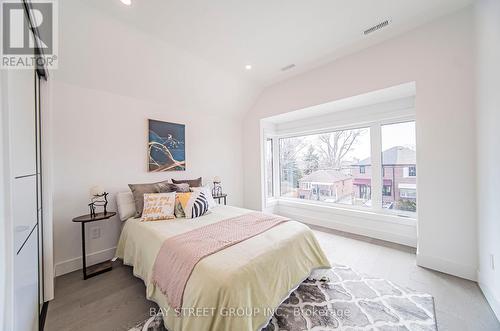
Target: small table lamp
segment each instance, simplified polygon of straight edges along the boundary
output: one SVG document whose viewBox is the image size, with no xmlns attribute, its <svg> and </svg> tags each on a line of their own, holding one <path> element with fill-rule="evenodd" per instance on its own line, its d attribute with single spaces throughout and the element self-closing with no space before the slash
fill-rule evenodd
<svg viewBox="0 0 500 331">
<path fill-rule="evenodd" d="M 91 198 L 97 195 L 99 195 L 105 192 L 103 188 L 101 186 L 97 185 L 90 187 L 90 196 Z"/>
</svg>

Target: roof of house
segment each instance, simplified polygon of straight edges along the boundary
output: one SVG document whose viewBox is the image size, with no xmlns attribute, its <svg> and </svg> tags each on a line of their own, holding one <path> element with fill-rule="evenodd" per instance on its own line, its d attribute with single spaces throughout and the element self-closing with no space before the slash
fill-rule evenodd
<svg viewBox="0 0 500 331">
<path fill-rule="evenodd" d="M 316 170 L 310 174 L 303 177 L 298 181 L 303 182 L 324 183 L 329 184 L 334 183 L 339 181 L 352 178 L 350 175 L 347 175 L 337 170 Z"/>
<path fill-rule="evenodd" d="M 416 151 L 406 147 L 396 146 L 383 151 L 382 155 L 383 159 L 382 159 L 384 164 L 416 164 Z M 360 161 L 357 165 L 371 165 L 371 158 L 367 158 Z"/>
</svg>

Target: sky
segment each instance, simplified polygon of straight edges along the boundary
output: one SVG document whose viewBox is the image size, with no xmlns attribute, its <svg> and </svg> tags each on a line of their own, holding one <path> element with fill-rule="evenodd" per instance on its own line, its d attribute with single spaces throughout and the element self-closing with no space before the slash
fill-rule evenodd
<svg viewBox="0 0 500 331">
<path fill-rule="evenodd" d="M 395 146 L 401 146 L 408 147 L 414 149 L 416 145 L 415 136 L 415 123 L 414 121 L 408 122 L 382 126 L 382 149 L 385 150 Z"/>
<path fill-rule="evenodd" d="M 415 133 L 415 121 L 408 122 L 386 125 L 382 125 L 382 149 L 383 151 L 395 146 L 402 146 L 414 149 L 416 148 Z M 347 160 L 355 158 L 361 160 L 370 157 L 371 151 L 369 130 L 366 130 L 366 133 L 361 136 L 353 150 L 347 155 Z"/>
</svg>

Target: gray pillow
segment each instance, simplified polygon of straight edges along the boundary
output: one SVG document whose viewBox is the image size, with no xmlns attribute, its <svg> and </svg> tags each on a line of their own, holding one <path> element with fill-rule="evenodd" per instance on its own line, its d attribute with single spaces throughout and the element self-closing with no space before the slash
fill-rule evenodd
<svg viewBox="0 0 500 331">
<path fill-rule="evenodd" d="M 173 184 L 169 183 L 166 181 L 161 181 L 163 182 L 140 184 L 130 184 L 128 185 L 133 195 L 136 211 L 135 218 L 141 217 L 144 205 L 144 193 L 166 193 L 176 191 L 172 187 Z"/>
<path fill-rule="evenodd" d="M 175 191 L 181 193 L 183 193 L 190 192 L 190 188 L 189 184 L 185 183 L 181 183 L 183 184 L 170 184 L 175 186 Z"/>
<path fill-rule="evenodd" d="M 161 193 L 167 193 L 174 192 L 178 191 L 177 185 L 167 182 L 169 181 L 165 181 L 163 182 L 155 183 L 158 185 L 160 194 Z"/>
<path fill-rule="evenodd" d="M 199 178 L 191 180 L 178 180 L 172 179 L 172 183 L 177 184 L 181 184 L 185 183 L 187 184 L 191 187 L 201 187 L 202 185 L 202 177 L 199 177 Z"/>
</svg>

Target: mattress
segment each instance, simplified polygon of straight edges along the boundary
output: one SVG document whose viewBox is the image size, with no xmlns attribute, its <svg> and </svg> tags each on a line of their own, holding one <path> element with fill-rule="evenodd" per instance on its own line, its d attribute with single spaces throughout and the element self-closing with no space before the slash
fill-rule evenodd
<svg viewBox="0 0 500 331">
<path fill-rule="evenodd" d="M 125 222 L 117 248 L 116 254 L 125 264 L 133 266 L 133 274 L 142 279 L 146 286 L 146 297 L 158 304 L 163 314 L 165 326 L 169 331 L 215 330 L 220 331 L 249 330 L 259 330 L 266 325 L 276 309 L 301 282 L 316 268 L 325 268 L 330 266 L 329 262 L 311 230 L 302 223 L 291 221 L 280 224 L 263 233 L 204 258 L 195 267 L 185 287 L 182 310 L 174 312 L 169 306 L 166 296 L 151 281 L 153 266 L 157 255 L 165 239 L 199 227 L 250 212 L 250 210 L 229 206 L 217 206 L 204 216 L 193 219 L 180 219 L 152 222 L 142 222 L 138 219 L 130 218 Z"/>
</svg>

